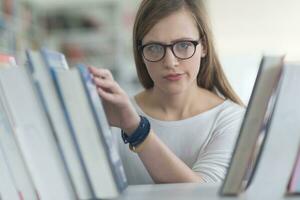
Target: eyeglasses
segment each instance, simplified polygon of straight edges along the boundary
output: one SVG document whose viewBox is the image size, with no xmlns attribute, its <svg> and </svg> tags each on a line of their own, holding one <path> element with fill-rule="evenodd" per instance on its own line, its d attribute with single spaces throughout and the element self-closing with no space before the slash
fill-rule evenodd
<svg viewBox="0 0 300 200">
<path fill-rule="evenodd" d="M 181 60 L 183 60 L 191 58 L 195 53 L 197 45 L 201 42 L 197 41 L 190 41 L 187 40 L 183 41 L 179 41 L 169 45 L 158 43 L 151 43 L 143 45 L 142 44 L 139 48 L 143 55 L 144 59 L 150 62 L 156 62 L 161 61 L 164 57 L 166 53 L 166 49 L 169 47 L 175 57 Z"/>
</svg>

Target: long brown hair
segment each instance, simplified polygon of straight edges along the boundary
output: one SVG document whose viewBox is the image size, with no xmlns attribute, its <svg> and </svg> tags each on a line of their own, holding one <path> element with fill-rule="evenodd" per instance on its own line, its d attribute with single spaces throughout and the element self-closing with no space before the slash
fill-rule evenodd
<svg viewBox="0 0 300 200">
<path fill-rule="evenodd" d="M 213 44 L 213 36 L 210 28 L 206 10 L 202 1 L 200 0 L 142 0 L 136 16 L 133 32 L 133 46 L 134 56 L 138 77 L 141 83 L 146 90 L 154 87 L 154 83 L 149 74 L 146 67 L 141 54 L 139 51 L 139 46 L 142 40 L 145 36 L 158 21 L 183 8 L 189 10 L 196 21 L 203 47 L 206 51 L 206 56 L 202 59 L 200 69 L 197 78 L 197 83 L 199 87 L 206 89 L 231 100 L 236 103 L 243 105 L 241 100 L 233 90 L 224 73 Z"/>
</svg>

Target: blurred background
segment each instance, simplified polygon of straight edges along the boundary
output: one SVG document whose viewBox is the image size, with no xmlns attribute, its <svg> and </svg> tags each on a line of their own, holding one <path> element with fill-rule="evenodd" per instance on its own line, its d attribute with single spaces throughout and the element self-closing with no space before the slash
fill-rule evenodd
<svg viewBox="0 0 300 200">
<path fill-rule="evenodd" d="M 25 60 L 25 48 L 37 49 L 44 47 L 59 51 L 65 54 L 70 67 L 77 63 L 84 63 L 110 69 L 115 78 L 131 96 L 142 89 L 137 79 L 132 52 L 132 29 L 135 16 L 140 0 L 53 0 L 49 1 L 43 0 L 0 0 L 0 52 L 15 55 L 19 64 L 23 64 Z M 300 0 L 225 0 L 207 0 L 206 2 L 215 38 L 215 43 L 226 73 L 230 82 L 246 105 L 248 102 L 258 69 L 260 59 L 263 54 L 286 54 L 286 60 L 293 62 L 300 61 Z"/>
</svg>

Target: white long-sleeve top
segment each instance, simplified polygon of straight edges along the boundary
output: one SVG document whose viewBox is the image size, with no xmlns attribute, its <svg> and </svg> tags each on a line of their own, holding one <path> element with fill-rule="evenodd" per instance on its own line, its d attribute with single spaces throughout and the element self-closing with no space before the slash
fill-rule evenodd
<svg viewBox="0 0 300 200">
<path fill-rule="evenodd" d="M 199 174 L 204 181 L 210 183 L 218 182 L 224 179 L 230 160 L 243 117 L 245 112 L 245 108 L 228 100 L 225 101 L 221 104 L 207 111 L 195 116 L 185 119 L 177 121 L 163 121 L 152 118 L 142 111 L 133 98 L 132 101 L 138 113 L 148 118 L 152 128 L 156 134 L 170 149 L 178 157 L 189 167 L 196 173 Z M 113 128 L 113 132 L 119 132 L 113 134 L 116 136 L 119 150 L 129 184 L 131 185 L 140 184 L 152 184 L 154 183 L 137 154 L 129 150 L 128 145 L 125 145 L 120 135 L 120 129 Z"/>
</svg>

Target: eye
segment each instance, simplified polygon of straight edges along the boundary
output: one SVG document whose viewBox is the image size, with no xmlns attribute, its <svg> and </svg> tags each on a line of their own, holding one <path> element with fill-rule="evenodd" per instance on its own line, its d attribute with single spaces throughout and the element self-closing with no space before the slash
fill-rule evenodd
<svg viewBox="0 0 300 200">
<path fill-rule="evenodd" d="M 163 51 L 163 47 L 161 45 L 157 44 L 150 44 L 146 46 L 145 45 L 144 51 L 151 53 L 159 53 Z"/>
<path fill-rule="evenodd" d="M 184 50 L 188 49 L 188 48 L 193 46 L 193 44 L 192 43 L 187 41 L 182 41 L 184 42 L 180 42 L 175 45 L 176 47 L 176 49 L 180 50 Z"/>
</svg>

